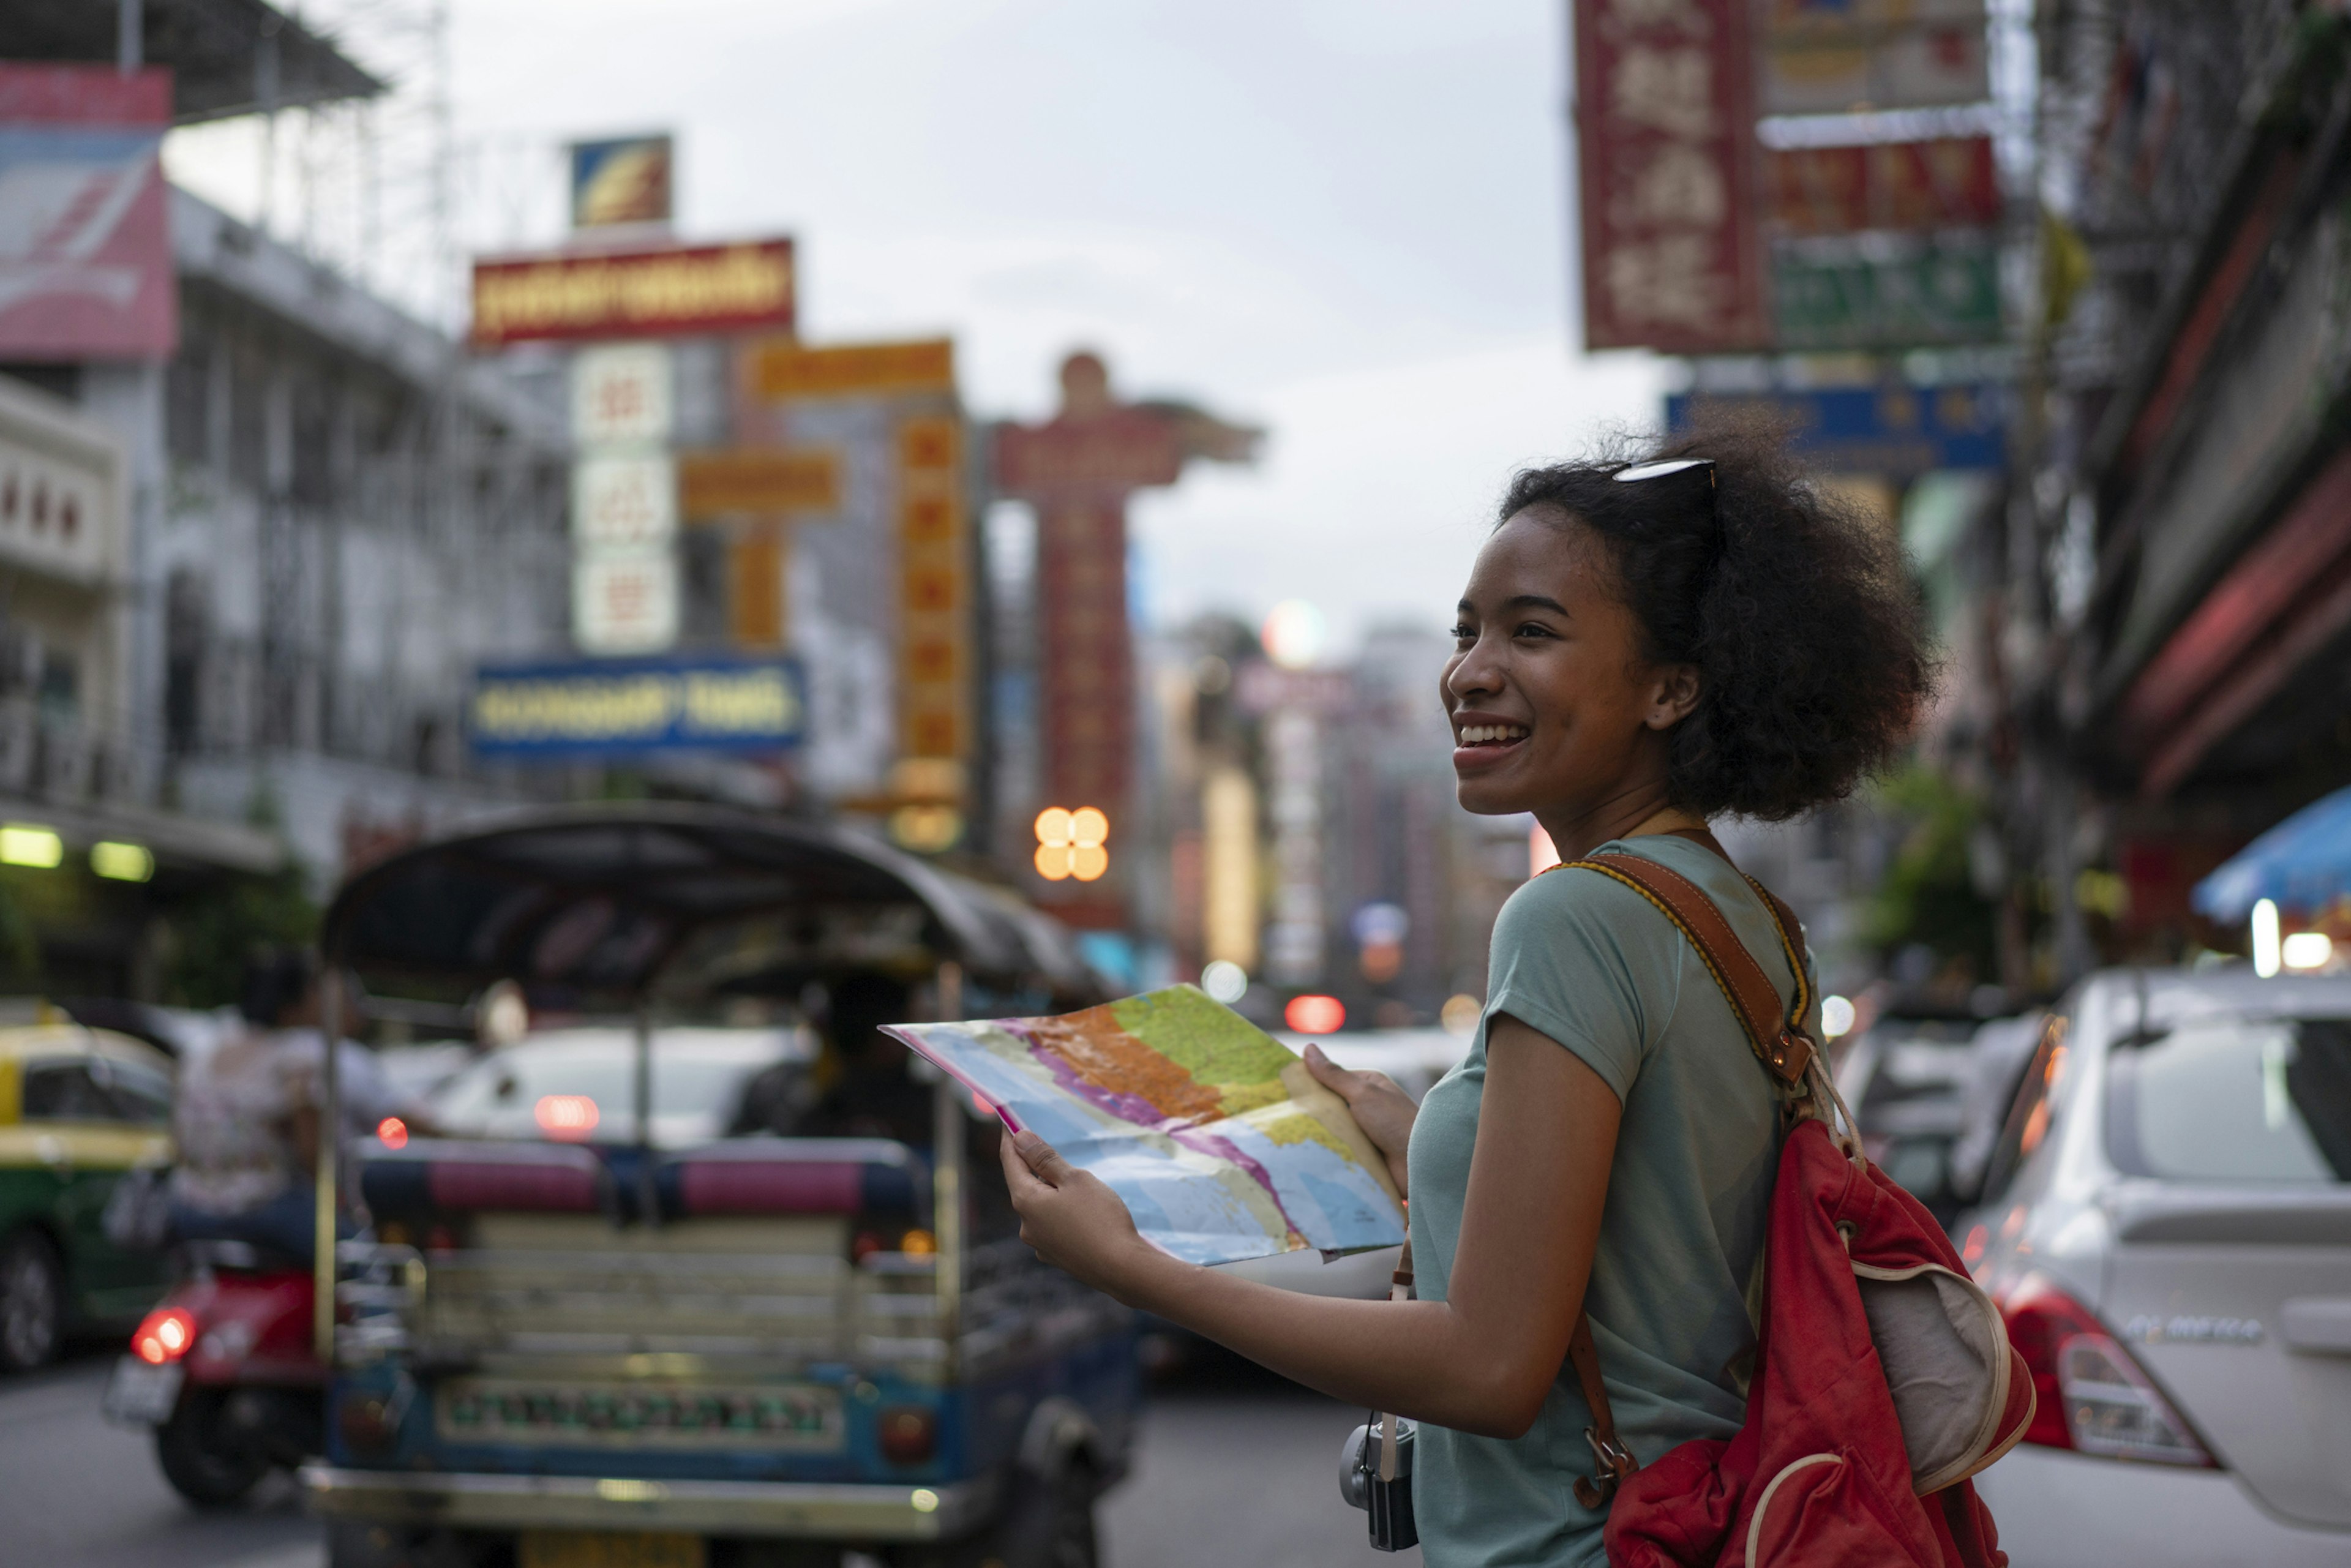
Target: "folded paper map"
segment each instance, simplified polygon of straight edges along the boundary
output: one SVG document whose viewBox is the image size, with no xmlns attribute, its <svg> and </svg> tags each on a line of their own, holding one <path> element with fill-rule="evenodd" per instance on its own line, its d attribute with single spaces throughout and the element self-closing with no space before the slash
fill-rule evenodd
<svg viewBox="0 0 2351 1568">
<path fill-rule="evenodd" d="M 1292 1051 L 1196 988 L 1180 985 L 1065 1016 L 892 1026 L 889 1030 L 1020 1127 L 1034 1130 L 1072 1164 L 1100 1177 L 1123 1198 L 1144 1237 L 1178 1259 L 1210 1265 L 1307 1249 L 1338 1252 L 1397 1245 L 1404 1238 L 1402 1209 L 1385 1166 L 1341 1099 L 1317 1082 Z"/>
</svg>

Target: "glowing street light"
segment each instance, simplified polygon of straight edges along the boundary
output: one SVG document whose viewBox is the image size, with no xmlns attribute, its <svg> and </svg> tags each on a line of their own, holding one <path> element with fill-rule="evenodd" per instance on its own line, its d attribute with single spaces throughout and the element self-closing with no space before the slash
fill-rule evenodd
<svg viewBox="0 0 2351 1568">
<path fill-rule="evenodd" d="M 1105 813 L 1088 805 L 1073 810 L 1054 806 L 1040 812 L 1033 823 L 1038 844 L 1034 856 L 1035 870 L 1048 880 L 1057 881 L 1073 878 L 1081 882 L 1095 881 L 1106 873 L 1110 860 L 1105 846 L 1110 826 Z"/>
</svg>

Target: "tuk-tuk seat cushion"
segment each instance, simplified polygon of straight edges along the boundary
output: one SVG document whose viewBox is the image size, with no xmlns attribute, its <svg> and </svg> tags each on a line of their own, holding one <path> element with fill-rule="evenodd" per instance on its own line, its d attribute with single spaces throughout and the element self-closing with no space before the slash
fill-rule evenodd
<svg viewBox="0 0 2351 1568">
<path fill-rule="evenodd" d="M 877 1212 L 920 1212 L 927 1209 L 927 1171 L 919 1157 L 903 1145 L 885 1140 L 757 1138 L 684 1153 L 663 1161 L 655 1179 L 664 1212 L 678 1218 L 727 1215 L 855 1215 Z"/>
<path fill-rule="evenodd" d="M 588 1148 L 559 1145 L 517 1145 L 415 1139 L 403 1149 L 371 1156 L 363 1174 L 363 1192 L 371 1209 L 397 1212 L 418 1211 L 606 1213 L 614 1203 L 611 1176 L 601 1160 Z"/>
</svg>

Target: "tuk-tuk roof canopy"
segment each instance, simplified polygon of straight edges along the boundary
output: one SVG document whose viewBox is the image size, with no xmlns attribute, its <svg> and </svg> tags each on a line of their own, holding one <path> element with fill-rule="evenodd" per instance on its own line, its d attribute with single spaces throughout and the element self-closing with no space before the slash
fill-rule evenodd
<svg viewBox="0 0 2351 1568">
<path fill-rule="evenodd" d="M 935 961 L 955 960 L 987 984 L 1040 984 L 1059 994 L 1087 993 L 1098 985 L 1059 926 L 1010 899 L 841 827 L 703 805 L 644 802 L 531 810 L 403 851 L 346 883 L 325 915 L 321 942 L 328 959 L 373 977 L 394 976 L 428 983 L 479 985 L 501 978 L 580 994 L 636 998 L 653 990 L 688 942 L 726 925 L 798 915 L 899 915 Z"/>
</svg>

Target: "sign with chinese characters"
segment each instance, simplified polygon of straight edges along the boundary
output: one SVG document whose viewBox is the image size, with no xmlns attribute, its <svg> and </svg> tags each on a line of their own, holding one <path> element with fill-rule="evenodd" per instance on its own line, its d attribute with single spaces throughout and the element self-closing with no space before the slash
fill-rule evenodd
<svg viewBox="0 0 2351 1568">
<path fill-rule="evenodd" d="M 1755 207 L 1752 65 L 1746 0 L 1577 0 L 1574 7 L 1585 344 L 1588 349 L 1649 347 L 1670 352 L 1710 352 L 1761 346 L 1768 337 L 1761 242 Z"/>
<path fill-rule="evenodd" d="M 1997 251 L 1988 240 L 1946 238 L 1888 244 L 1824 240 L 1787 242 L 1775 249 L 1772 275 L 1777 346 L 1787 350 L 1873 350 L 1996 341 L 2002 333 Z"/>
<path fill-rule="evenodd" d="M 571 436 L 581 446 L 667 443 L 674 426 L 674 396 L 670 350 L 659 343 L 632 343 L 588 347 L 575 354 L 571 368 Z"/>
<path fill-rule="evenodd" d="M 709 334 L 746 329 L 791 329 L 795 316 L 794 250 L 789 238 L 719 246 L 612 250 L 475 261 L 474 267 L 472 341 L 481 348 L 530 340 L 580 340 Z"/>
<path fill-rule="evenodd" d="M 669 549 L 677 527 L 677 487 L 674 462 L 666 452 L 602 452 L 578 459 L 573 469 L 572 528 L 574 543 L 583 550 Z"/>
<path fill-rule="evenodd" d="M 673 216 L 674 142 L 668 134 L 654 134 L 575 142 L 569 145 L 571 224 L 575 230 L 633 225 L 666 225 Z"/>
<path fill-rule="evenodd" d="M 1998 469 L 2004 462 L 2005 392 L 1994 383 L 1956 383 L 1935 387 L 1911 386 L 1845 387 L 1724 395 L 1677 393 L 1666 399 L 1668 429 L 1687 430 L 1700 405 L 1765 410 L 1792 426 L 1792 446 L 1822 472 L 1907 478 L 1938 469 Z"/>
<path fill-rule="evenodd" d="M 1759 73 L 1761 113 L 1785 115 L 1912 110 L 1978 103 L 1990 98 L 1985 9 L 1980 0 L 1769 0 Z"/>
<path fill-rule="evenodd" d="M 898 538 L 900 584 L 899 696 L 902 753 L 904 758 L 962 759 L 972 753 L 972 616 L 968 537 L 962 484 L 962 423 L 953 416 L 910 418 L 898 428 Z"/>
<path fill-rule="evenodd" d="M 1989 137 L 1960 137 L 1917 141 L 1772 150 L 1763 153 L 1767 214 L 1776 233 L 1791 236 L 1838 235 L 1872 230 L 1928 230 L 1989 226 L 1998 222 L 2002 213 L 1991 141 Z"/>
<path fill-rule="evenodd" d="M 778 657 L 758 659 L 710 658 L 591 662 L 482 668 L 469 705 L 469 734 L 474 753 L 486 759 L 570 759 L 683 750 L 778 751 L 799 744 L 807 713 L 801 672 L 795 661 Z"/>
<path fill-rule="evenodd" d="M 679 630 L 679 589 L 674 555 L 666 548 L 581 552 L 574 556 L 572 601 L 574 643 L 582 653 L 613 655 L 658 652 L 674 644 Z"/>
<path fill-rule="evenodd" d="M 40 361 L 161 358 L 176 347 L 178 291 L 167 224 L 167 196 L 158 152 L 172 113 L 172 74 L 160 68 L 120 74 L 113 67 L 0 63 L 0 359 Z"/>
</svg>

